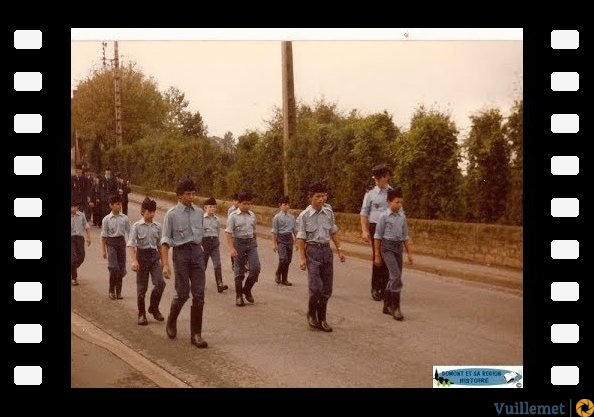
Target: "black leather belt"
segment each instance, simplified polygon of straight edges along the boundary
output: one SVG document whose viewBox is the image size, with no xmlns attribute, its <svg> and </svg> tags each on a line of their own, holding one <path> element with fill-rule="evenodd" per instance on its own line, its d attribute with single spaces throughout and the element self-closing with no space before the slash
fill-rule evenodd
<svg viewBox="0 0 594 417">
<path fill-rule="evenodd" d="M 323 247 L 330 247 L 330 243 L 325 243 L 311 242 L 307 242 L 306 245 L 309 246 L 318 247 L 322 248 Z"/>
</svg>

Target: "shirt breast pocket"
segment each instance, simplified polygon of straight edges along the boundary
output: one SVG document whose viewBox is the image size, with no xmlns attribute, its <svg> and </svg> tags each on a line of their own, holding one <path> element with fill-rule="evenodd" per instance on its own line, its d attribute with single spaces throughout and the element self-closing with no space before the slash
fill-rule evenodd
<svg viewBox="0 0 594 417">
<path fill-rule="evenodd" d="M 148 242 L 148 233 L 145 231 L 138 233 L 137 238 L 138 244 L 142 246 L 146 245 Z"/>
</svg>

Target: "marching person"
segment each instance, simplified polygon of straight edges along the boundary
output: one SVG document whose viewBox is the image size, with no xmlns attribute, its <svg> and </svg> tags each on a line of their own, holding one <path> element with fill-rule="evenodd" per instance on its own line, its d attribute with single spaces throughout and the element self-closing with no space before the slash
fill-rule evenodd
<svg viewBox="0 0 594 417">
<path fill-rule="evenodd" d="M 179 181 L 176 187 L 176 194 L 179 202 L 167 211 L 163 224 L 163 232 L 161 240 L 161 260 L 163 267 L 163 274 L 166 279 L 171 278 L 171 270 L 169 260 L 169 248 L 173 249 L 172 257 L 175 274 L 175 294 L 172 300 L 169 315 L 167 319 L 166 332 L 169 338 L 174 339 L 177 334 L 177 319 L 183 306 L 188 299 L 191 291 L 192 298 L 191 313 L 191 344 L 199 348 L 205 348 L 209 345 L 202 337 L 205 278 L 205 266 L 203 252 L 201 244 L 204 232 L 203 224 L 204 214 L 203 210 L 193 204 L 196 192 L 195 182 L 188 177 Z"/>
</svg>

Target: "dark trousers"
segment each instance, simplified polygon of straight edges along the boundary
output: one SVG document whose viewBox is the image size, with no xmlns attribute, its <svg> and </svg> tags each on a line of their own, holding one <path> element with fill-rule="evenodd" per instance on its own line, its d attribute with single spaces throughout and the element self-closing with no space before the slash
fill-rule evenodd
<svg viewBox="0 0 594 417">
<path fill-rule="evenodd" d="M 279 262 L 283 263 L 290 264 L 292 260 L 293 250 L 293 233 L 288 233 L 284 234 L 277 234 L 277 249 L 279 258 Z"/>
<path fill-rule="evenodd" d="M 212 258 L 213 265 L 215 269 L 221 268 L 220 249 L 220 242 L 218 237 L 204 237 L 202 241 L 202 246 L 204 254 L 205 270 L 208 263 L 209 258 Z"/>
<path fill-rule="evenodd" d="M 252 238 L 248 239 L 234 238 L 234 245 L 237 252 L 237 256 L 234 263 L 234 275 L 236 280 L 241 279 L 242 281 L 244 276 L 243 263 L 241 260 L 246 259 L 249 267 L 249 273 L 245 283 L 251 282 L 252 284 L 258 281 L 259 274 L 261 269 L 257 248 L 258 248 L 256 240 Z"/>
<path fill-rule="evenodd" d="M 333 288 L 333 254 L 329 245 L 322 247 L 311 245 L 307 245 L 306 251 L 308 279 L 309 297 L 318 300 L 322 300 L 326 302 L 331 297 Z"/>
<path fill-rule="evenodd" d="M 172 257 L 174 266 L 175 278 L 175 294 L 173 298 L 173 303 L 177 303 L 181 307 L 188 299 L 191 291 L 192 297 L 192 305 L 196 305 L 200 306 L 204 305 L 205 273 L 205 266 L 203 252 L 201 245 L 190 243 L 173 248 L 173 253 Z"/>
<path fill-rule="evenodd" d="M 110 292 L 116 291 L 117 293 L 121 292 L 123 278 L 126 274 L 126 242 L 124 236 L 120 236 L 116 237 L 107 237 L 107 255 L 109 275 L 109 288 Z"/>
<path fill-rule="evenodd" d="M 403 285 L 402 280 L 403 252 L 403 242 L 384 239 L 381 240 L 381 248 L 382 256 L 386 264 L 389 271 L 389 280 L 386 287 L 386 290 L 391 292 L 398 293 L 401 291 Z"/>
<path fill-rule="evenodd" d="M 385 262 L 382 257 L 382 266 L 377 266 L 372 262 L 372 273 L 371 286 L 372 290 L 376 290 L 382 293 L 385 289 L 389 279 L 389 272 Z M 369 232 L 372 249 L 372 259 L 375 259 L 375 253 L 374 238 L 376 226 L 376 223 L 369 223 Z"/>
<path fill-rule="evenodd" d="M 160 295 L 165 287 L 165 282 L 163 278 L 159 252 L 155 249 L 137 249 L 137 258 L 139 265 L 139 269 L 137 272 L 137 296 L 143 298 L 144 298 L 148 289 L 148 279 L 150 274 L 154 289 L 153 291 L 157 291 Z"/>
<path fill-rule="evenodd" d="M 71 279 L 76 281 L 77 277 L 77 270 L 84 261 L 85 257 L 85 245 L 84 237 L 76 235 L 77 236 L 71 236 Z"/>
</svg>

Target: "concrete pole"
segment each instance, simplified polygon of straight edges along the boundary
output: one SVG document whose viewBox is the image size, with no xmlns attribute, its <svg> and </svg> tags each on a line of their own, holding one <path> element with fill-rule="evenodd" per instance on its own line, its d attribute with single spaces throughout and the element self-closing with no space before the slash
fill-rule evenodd
<svg viewBox="0 0 594 417">
<path fill-rule="evenodd" d="M 296 133 L 296 108 L 294 90 L 293 63 L 292 48 L 292 42 L 288 41 L 283 41 L 281 46 L 282 50 L 282 84 L 283 106 L 283 176 L 284 194 L 289 196 L 288 175 L 287 169 L 288 163 L 288 150 L 289 142 L 295 139 Z"/>
</svg>

